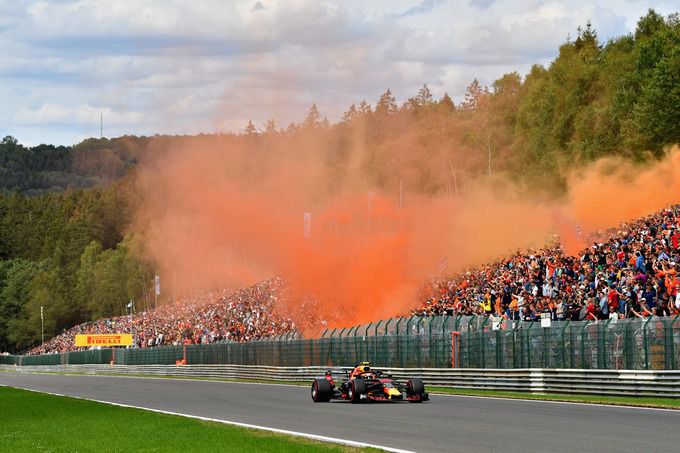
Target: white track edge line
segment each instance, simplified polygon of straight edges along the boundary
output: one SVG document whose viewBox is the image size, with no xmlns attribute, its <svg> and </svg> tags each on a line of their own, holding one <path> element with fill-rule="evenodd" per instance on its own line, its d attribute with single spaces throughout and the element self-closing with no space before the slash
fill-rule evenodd
<svg viewBox="0 0 680 453">
<path fill-rule="evenodd" d="M 0 386 L 16 388 L 36 393 L 48 394 L 55 396 L 71 398 L 122 407 L 143 410 L 157 413 L 207 421 L 251 429 L 255 429 L 325 442 L 345 445 L 362 448 L 374 448 L 393 453 L 416 453 L 412 451 L 400 449 L 345 439 L 313 434 L 281 429 L 214 418 L 200 416 L 132 405 L 63 394 L 1 384 Z"/>
</svg>

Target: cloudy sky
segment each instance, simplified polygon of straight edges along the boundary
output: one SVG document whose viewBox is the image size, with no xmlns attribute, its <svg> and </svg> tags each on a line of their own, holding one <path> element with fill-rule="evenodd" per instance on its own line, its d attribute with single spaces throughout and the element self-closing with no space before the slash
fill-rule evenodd
<svg viewBox="0 0 680 453">
<path fill-rule="evenodd" d="M 475 77 L 487 85 L 506 72 L 515 70 L 525 74 L 532 63 L 547 63 L 555 57 L 559 45 L 590 19 L 602 40 L 631 32 L 650 6 L 664 16 L 678 9 L 674 1 L 603 0 L 595 3 L 581 0 L 538 1 L 534 0 L 397 0 L 383 1 L 349 0 L 332 2 L 313 0 L 198 0 L 30 1 L 0 0 L 0 136 L 13 135 L 26 144 L 74 144 L 89 136 L 99 136 L 100 114 L 104 117 L 104 136 L 174 134 L 241 130 L 251 117 L 258 127 L 271 117 L 281 126 L 302 120 L 313 101 L 334 122 L 351 103 L 372 102 L 389 87 L 400 102 L 411 96 L 426 82 L 437 97 L 448 91 L 456 101 Z"/>
</svg>

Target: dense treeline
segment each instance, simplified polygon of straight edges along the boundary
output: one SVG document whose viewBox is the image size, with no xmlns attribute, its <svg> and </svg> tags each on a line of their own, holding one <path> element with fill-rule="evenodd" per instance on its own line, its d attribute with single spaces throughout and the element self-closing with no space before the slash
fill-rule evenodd
<svg viewBox="0 0 680 453">
<path fill-rule="evenodd" d="M 132 299 L 142 305 L 151 275 L 133 256 L 130 249 L 135 246 L 133 238 L 123 236 L 123 231 L 130 218 L 128 190 L 123 183 L 104 189 L 77 190 L 32 197 L 15 193 L 0 197 L 0 349 L 14 351 L 35 343 L 41 336 L 40 306 L 44 311 L 44 330 L 48 338 L 67 326 L 87 320 L 123 313 L 128 300 Z"/>
<path fill-rule="evenodd" d="M 100 139 L 89 139 L 71 147 L 42 144 L 34 147 L 26 147 L 17 142 L 15 138 L 7 136 L 0 143 L 0 191 L 10 192 L 15 191 L 31 195 L 63 190 L 92 187 L 106 184 L 121 178 L 137 163 L 136 158 L 138 151 L 148 138 L 122 137 L 114 140 Z"/>
<path fill-rule="evenodd" d="M 616 155 L 639 163 L 662 156 L 667 146 L 680 142 L 680 20 L 677 14 L 665 18 L 651 11 L 638 22 L 634 33 L 602 43 L 589 23 L 560 47 L 558 57 L 547 67 L 536 65 L 524 78 L 516 72 L 504 75 L 487 88 L 474 81 L 467 88 L 464 100 L 456 105 L 447 94 L 436 100 L 426 85 L 400 106 L 389 89 L 372 105 L 365 101 L 349 107 L 340 122 L 331 125 L 314 105 L 304 121 L 281 130 L 272 119 L 260 128 L 249 122 L 243 133 L 193 137 L 123 137 L 115 139 L 90 139 L 72 147 L 38 146 L 27 149 L 8 136 L 0 144 L 0 349 L 17 351 L 40 340 L 40 305 L 45 309 L 45 335 L 50 336 L 77 322 L 124 313 L 130 298 L 141 308 L 149 298 L 149 283 L 154 272 L 136 259 L 137 238 L 126 233 L 134 207 L 129 171 L 148 155 L 166 152 L 166 148 L 210 142 L 226 149 L 235 143 L 251 151 L 252 157 L 247 168 L 239 169 L 235 177 L 257 179 L 259 165 L 275 165 L 279 160 L 302 159 L 312 148 L 327 165 L 329 192 L 346 178 L 359 176 L 365 185 L 391 193 L 446 193 L 453 197 L 477 181 L 493 186 L 510 179 L 532 188 L 558 193 L 563 190 L 566 171 L 601 157 Z"/>
<path fill-rule="evenodd" d="M 662 156 L 666 146 L 680 142 L 680 20 L 677 14 L 664 18 L 650 10 L 638 23 L 635 33 L 601 43 L 590 24 L 577 30 L 576 38 L 563 44 L 556 59 L 547 67 L 535 65 L 523 79 L 518 73 L 509 73 L 495 81 L 490 88 L 481 86 L 476 80 L 467 88 L 464 101 L 455 107 L 448 95 L 436 101 L 426 85 L 413 97 L 398 107 L 389 90 L 381 96 L 373 109 L 365 103 L 347 110 L 342 123 L 332 129 L 340 130 L 334 140 L 339 147 L 347 135 L 342 130 L 343 125 L 364 133 L 368 147 L 366 162 L 372 162 L 375 168 L 395 170 L 390 164 L 397 156 L 405 167 L 421 168 L 423 180 L 440 180 L 426 172 L 421 161 L 411 162 L 410 149 L 423 145 L 432 153 L 443 153 L 442 165 L 450 167 L 452 175 L 447 184 L 473 179 L 482 174 L 503 174 L 513 180 L 527 183 L 531 186 L 556 191 L 563 189 L 564 176 L 568 170 L 604 156 L 619 156 L 640 162 Z M 387 171 L 378 171 L 377 182 L 385 181 Z M 307 122 L 317 116 L 313 109 Z"/>
</svg>

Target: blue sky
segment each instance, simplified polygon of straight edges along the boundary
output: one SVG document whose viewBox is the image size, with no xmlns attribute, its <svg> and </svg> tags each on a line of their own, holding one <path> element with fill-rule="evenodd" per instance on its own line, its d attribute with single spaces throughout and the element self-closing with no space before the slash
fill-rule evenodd
<svg viewBox="0 0 680 453">
<path fill-rule="evenodd" d="M 397 0 L 386 2 L 349 0 L 332 2 L 314 0 L 184 1 L 173 0 L 59 1 L 0 1 L 0 136 L 13 135 L 26 144 L 52 143 L 69 145 L 99 134 L 99 117 L 104 114 L 104 136 L 205 133 L 242 130 L 250 118 L 260 127 L 271 117 L 281 126 L 302 120 L 313 101 L 334 122 L 350 104 L 366 99 L 371 104 L 389 87 L 400 102 L 411 96 L 426 82 L 437 97 L 447 92 L 458 100 L 474 77 L 487 84 L 509 71 L 527 72 L 532 63 L 547 63 L 555 57 L 559 45 L 590 19 L 602 40 L 631 32 L 650 6 L 665 16 L 679 9 L 672 1 L 641 2 L 633 0 L 590 2 L 579 1 Z"/>
</svg>

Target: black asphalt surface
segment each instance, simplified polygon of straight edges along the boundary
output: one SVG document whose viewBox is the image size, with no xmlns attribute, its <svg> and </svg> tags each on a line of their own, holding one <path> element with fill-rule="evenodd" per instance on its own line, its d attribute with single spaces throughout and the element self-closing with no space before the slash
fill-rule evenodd
<svg viewBox="0 0 680 453">
<path fill-rule="evenodd" d="M 424 452 L 680 452 L 680 411 L 671 411 L 530 401 L 432 395 L 431 401 L 421 404 L 399 403 L 351 405 L 345 402 L 313 403 L 307 387 L 163 379 L 128 378 L 124 377 L 23 374 L 1 372 L 0 384 L 16 387 L 131 405 L 369 443 L 394 448 Z"/>
</svg>

